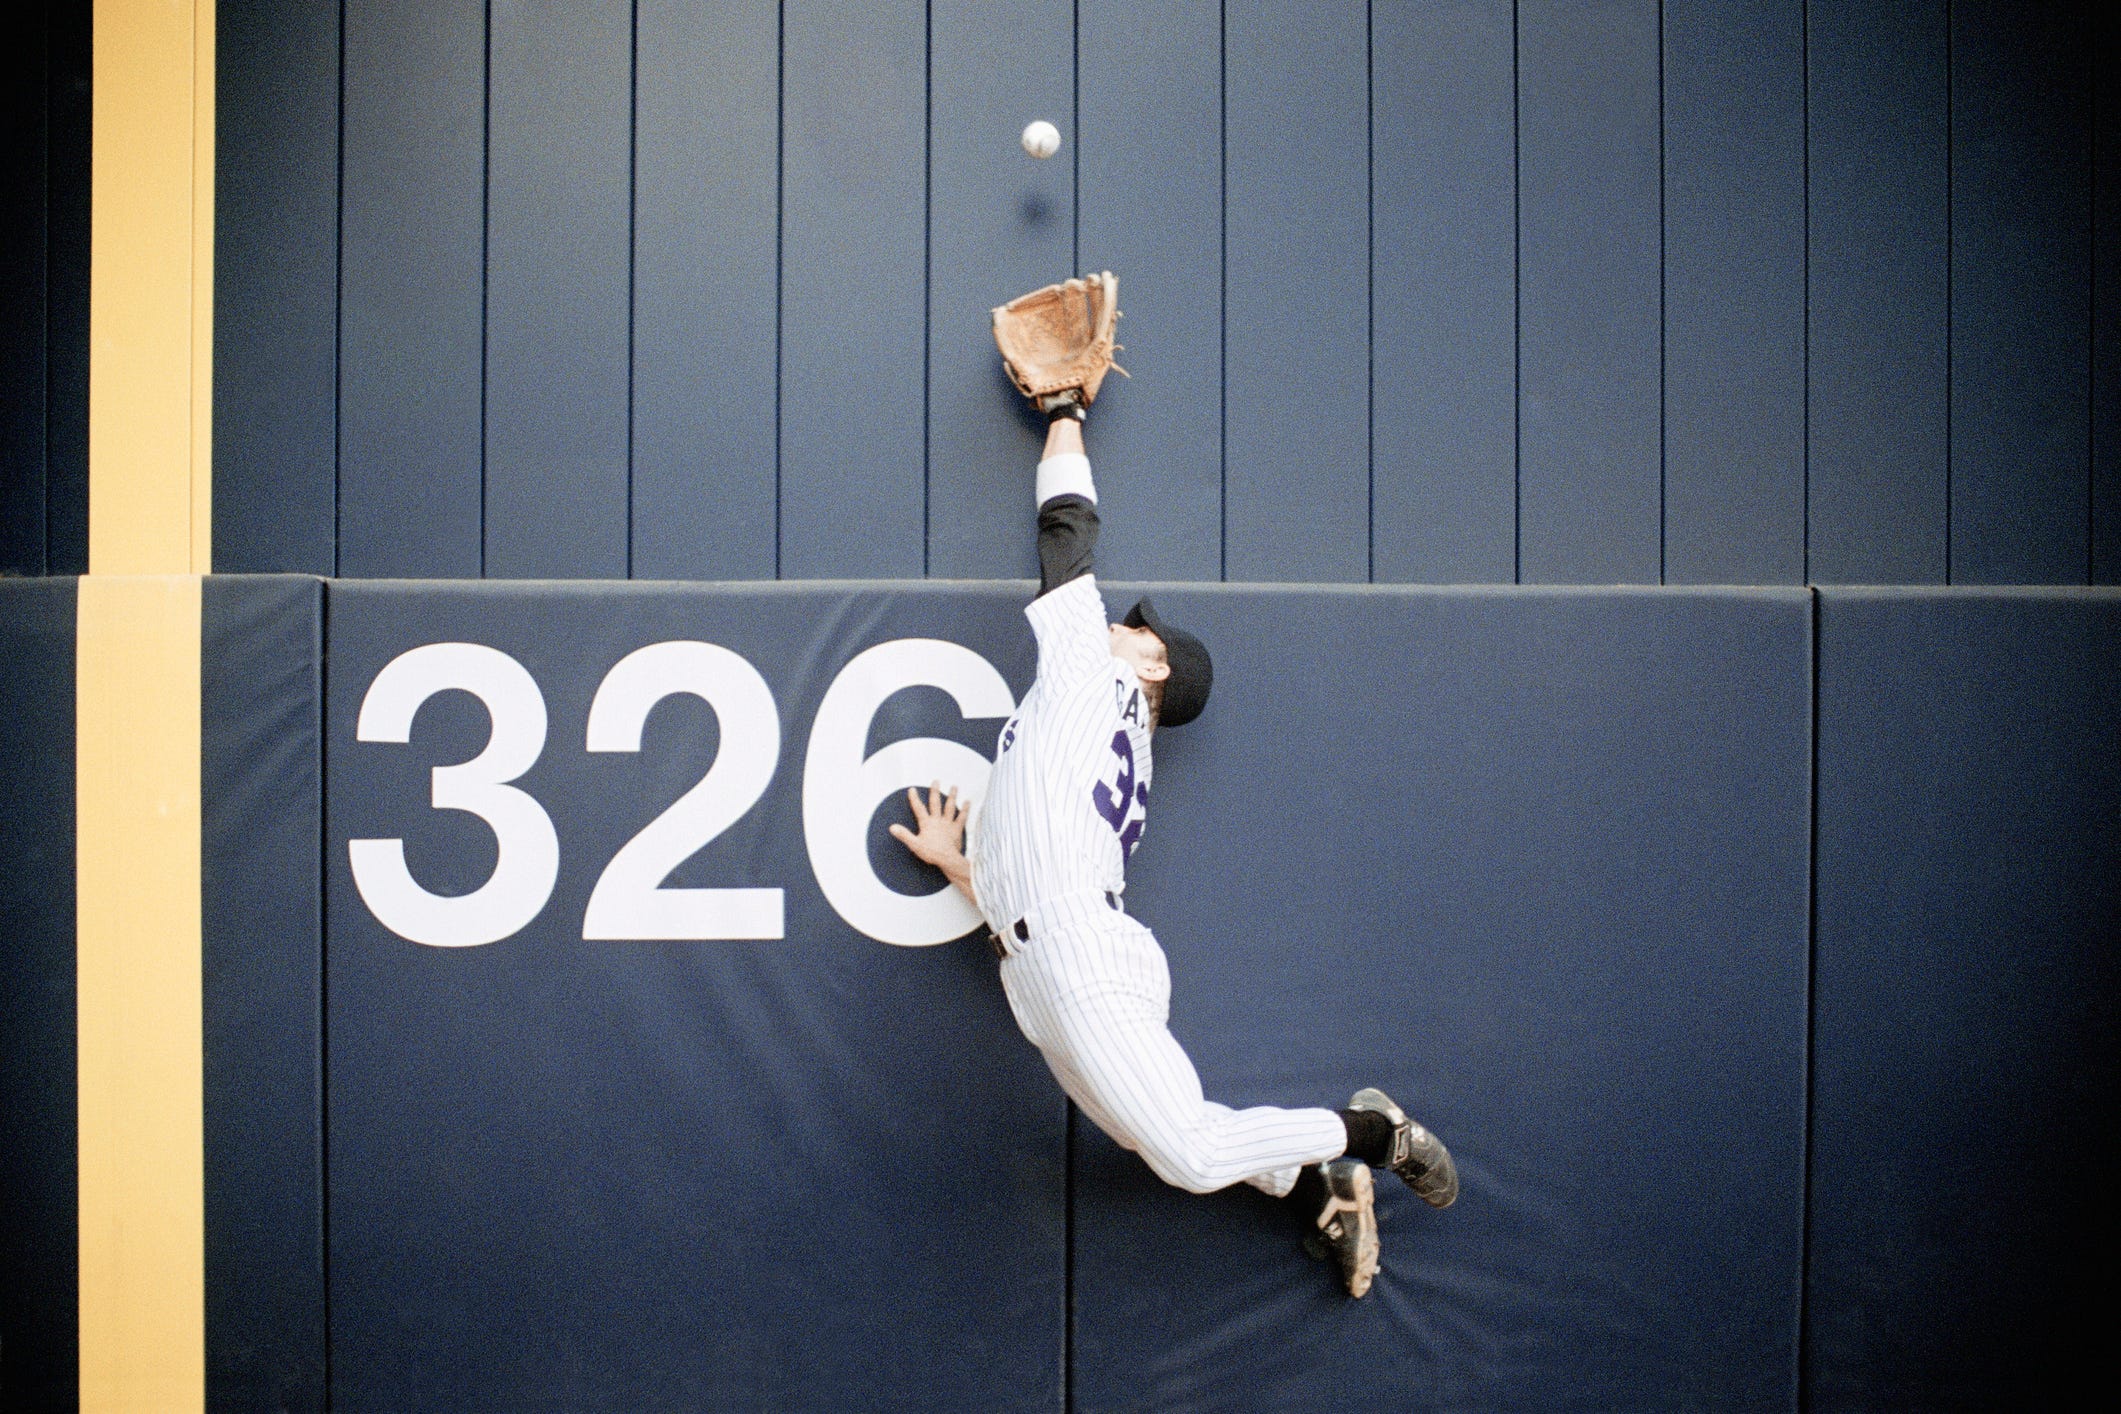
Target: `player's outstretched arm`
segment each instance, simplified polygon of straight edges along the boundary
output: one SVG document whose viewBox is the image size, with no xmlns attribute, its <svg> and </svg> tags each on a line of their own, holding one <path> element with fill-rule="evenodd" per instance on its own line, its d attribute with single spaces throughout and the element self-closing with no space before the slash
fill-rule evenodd
<svg viewBox="0 0 2121 1414">
<path fill-rule="evenodd" d="M 918 788 L 908 790 L 908 799 L 918 831 L 893 823 L 889 831 L 918 858 L 941 871 L 976 906 L 970 862 L 962 848 L 970 802 L 960 803 L 958 790 L 954 786 L 945 798 L 939 783 L 932 783 L 925 802 Z"/>
</svg>

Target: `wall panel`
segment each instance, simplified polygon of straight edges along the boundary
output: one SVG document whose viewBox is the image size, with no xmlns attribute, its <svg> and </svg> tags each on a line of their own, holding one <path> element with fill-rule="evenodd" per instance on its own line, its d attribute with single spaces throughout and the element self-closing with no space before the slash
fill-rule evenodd
<svg viewBox="0 0 2121 1414">
<path fill-rule="evenodd" d="M 824 693 L 855 653 L 888 639 L 947 637 L 982 653 L 1015 691 L 1027 686 L 1032 656 L 1021 587 L 385 585 L 331 585 L 326 898 L 333 1409 L 679 1409 L 1056 1411 L 1063 1406 L 1065 1105 L 1013 1025 L 984 944 L 890 947 L 849 927 L 818 886 L 805 836 L 805 751 Z M 407 866 L 426 888 L 467 892 L 495 869 L 495 834 L 469 815 L 428 806 L 430 768 L 475 753 L 490 729 L 476 698 L 450 690 L 426 703 L 404 744 L 356 740 L 356 721 L 377 673 L 407 650 L 437 641 L 488 645 L 520 663 L 546 704 L 547 744 L 520 782 L 552 822 L 559 848 L 553 894 L 526 926 L 485 946 L 421 946 L 380 923 L 351 874 L 349 840 L 400 837 Z M 727 755 L 740 752 L 771 770 L 761 796 L 673 871 L 671 888 L 772 887 L 784 891 L 780 936 L 585 939 L 586 902 L 615 854 Z M 584 751 L 589 706 L 613 665 L 647 644 L 705 639 L 752 663 L 775 698 L 779 748 L 761 745 L 757 724 L 681 690 L 654 708 L 636 751 Z M 900 692 L 872 721 L 879 741 L 938 736 L 990 750 L 1002 721 L 930 689 Z M 904 894 L 948 888 L 883 834 L 885 820 L 908 818 L 900 792 L 879 788 L 868 833 L 882 880 Z M 863 750 L 842 722 L 838 750 Z"/>
<path fill-rule="evenodd" d="M 48 97 L 46 239 L 46 573 L 85 574 L 88 538 L 87 415 L 89 323 L 90 5 L 77 3 L 48 12 L 46 90 Z"/>
<path fill-rule="evenodd" d="M 1516 311 L 1515 6 L 1502 0 L 1456 0 L 1407 10 L 1372 7 L 1373 254 L 1372 441 L 1375 578 L 1381 581 L 1508 582 L 1516 578 Z"/>
<path fill-rule="evenodd" d="M 224 568 L 331 567 L 346 575 L 1017 576 L 1032 567 L 1011 491 L 1040 431 L 1009 393 L 983 328 L 991 304 L 1081 267 L 1118 272 L 1137 384 L 1115 378 L 1090 436 L 1109 498 L 1106 572 L 1164 579 L 1882 582 L 2111 577 L 2112 441 L 2113 102 L 2089 10 L 1915 1 L 1451 2 L 1388 15 L 1351 4 L 1014 7 L 910 4 L 863 16 L 812 0 L 590 8 L 502 3 L 489 44 L 485 6 L 352 0 L 344 7 L 343 150 L 334 157 L 332 7 L 224 15 L 222 497 Z M 1019 157 L 1013 135 L 1037 114 L 1071 120 L 1059 158 Z M 71 544 L 86 503 L 55 480 L 46 495 L 50 543 Z M 55 401 L 45 418 L 57 467 L 80 419 Z M 74 95 L 53 30 L 52 103 Z"/>
<path fill-rule="evenodd" d="M 1150 580 L 1219 578 L 1222 564 L 1223 399 L 1221 6 L 1206 0 L 1179 0 L 1152 10 L 1120 0 L 1084 0 L 1078 7 L 1078 146 L 1081 266 L 1115 271 L 1120 280 L 1122 364 L 1140 377 L 1107 380 L 1088 436 L 1105 522 L 1099 550 L 1101 573 Z"/>
<path fill-rule="evenodd" d="M 334 572 L 337 535 L 336 429 L 338 285 L 340 17 L 335 5 L 313 3 L 281 6 L 222 6 L 217 13 L 213 353 L 213 558 L 220 572 Z"/>
<path fill-rule="evenodd" d="M 633 311 L 632 574 L 637 578 L 770 579 L 776 572 L 779 7 L 768 0 L 720 0 L 712 6 L 649 0 L 637 8 L 637 101 Z"/>
<path fill-rule="evenodd" d="M 43 6 L 0 17 L 0 120 L 13 139 L 0 154 L 0 391 L 0 530 L 0 575 L 43 575 L 46 557 L 46 225 L 48 101 L 46 91 L 47 21 Z"/>
<path fill-rule="evenodd" d="M 2097 45 L 2093 53 L 2095 98 L 2094 146 L 2092 390 L 2091 395 L 2092 440 L 2092 584 L 2121 584 L 2121 80 L 2115 73 L 2121 62 L 2121 24 L 2109 13 L 2094 22 Z"/>
<path fill-rule="evenodd" d="M 1646 0 L 1604 0 L 1583 6 L 1528 0 L 1519 6 L 1520 386 L 1520 581 L 1525 582 L 1650 582 L 1660 579 L 1660 333 L 1659 6 Z"/>
<path fill-rule="evenodd" d="M 489 116 L 484 572 L 494 577 L 626 577 L 629 572 L 631 255 L 631 6 L 621 0 L 576 5 L 557 0 L 496 0 L 491 6 Z"/>
<path fill-rule="evenodd" d="M 326 1337 L 323 1165 L 322 940 L 322 585 L 312 578 L 210 577 L 201 588 L 201 848 L 206 1378 L 209 1408 L 321 1411 L 325 1407 Z"/>
<path fill-rule="evenodd" d="M 0 1112 L 8 1117 L 0 1141 L 0 1265 L 8 1275 L 0 1284 L 0 1406 L 39 1413 L 78 1409 L 79 1327 L 79 1244 L 75 778 L 76 580 L 0 581 L 0 713 L 0 939 Z"/>
<path fill-rule="evenodd" d="M 1030 479 L 1045 429 L 1002 373 L 990 331 L 989 310 L 1019 294 L 1074 274 L 1076 124 L 1073 111 L 1074 26 L 1070 10 L 1035 0 L 943 0 L 931 6 L 927 340 L 927 571 L 946 579 L 1035 577 L 1038 565 L 1029 526 Z M 1062 149 L 1050 159 L 1032 159 L 1018 145 L 1022 126 L 1035 117 L 1052 121 L 1062 134 Z"/>
<path fill-rule="evenodd" d="M 896 0 L 858 12 L 820 0 L 791 0 L 784 8 L 781 378 L 780 574 L 790 578 L 919 577 L 924 571 L 926 518 L 925 465 L 927 22 L 923 4 Z"/>
<path fill-rule="evenodd" d="M 1942 583 L 1946 578 L 1949 271 L 1947 46 L 1945 0 L 1899 0 L 1886 4 L 1814 0 L 1809 9 L 1809 406 L 1808 579 L 1818 583 Z"/>
<path fill-rule="evenodd" d="M 1128 869 L 1128 911 L 1154 928 L 1170 959 L 1173 1025 L 1216 1102 L 1338 1106 L 1359 1086 L 1380 1085 L 1452 1145 L 1463 1189 L 1450 1211 L 1428 1210 L 1393 1177 L 1380 1176 L 1382 1272 L 1367 1298 L 1350 1302 L 1331 1267 L 1305 1260 L 1296 1215 L 1246 1186 L 1200 1197 L 1172 1189 L 1086 1123 L 1076 1127 L 1074 1405 L 1078 1410 L 1375 1408 L 1469 1410 L 1794 1408 L 1804 1131 L 1810 607 L 1803 591 L 1249 590 L 1208 586 L 1159 592 L 1159 601 L 1218 653 L 1216 697 L 1198 723 L 1158 739 L 1149 831 Z M 1291 672 L 1324 642 L 1358 645 L 1327 673 Z M 1298 830 L 1269 802 L 1332 801 Z"/>
<path fill-rule="evenodd" d="M 485 291 L 486 10 L 482 0 L 350 0 L 346 7 L 340 328 L 338 573 L 346 576 L 477 578 L 483 567 Z"/>
<path fill-rule="evenodd" d="M 1804 580 L 1805 217 L 1804 0 L 1697 0 L 1664 8 L 1664 573 L 1669 583 L 1800 583 Z"/>
<path fill-rule="evenodd" d="M 1367 6 L 1335 0 L 1329 4 L 1265 3 L 1225 8 L 1226 221 L 1225 318 L 1238 338 L 1225 340 L 1225 577 L 1233 580 L 1366 581 L 1369 577 L 1369 240 Z"/>
<path fill-rule="evenodd" d="M 2109 1198 L 2121 1171 L 2121 1133 L 2111 1101 L 2121 1077 L 2121 968 L 2112 944 L 2121 910 L 2121 716 L 2112 687 L 2121 671 L 2121 596 L 2109 591 L 1824 591 L 1819 602 L 1817 897 L 1807 1395 L 1811 1409 L 2063 1407 L 2104 1370 L 2117 1307 L 2110 1276 L 2121 1245 Z"/>
<path fill-rule="evenodd" d="M 2091 144 L 2089 48 L 2083 18 L 2075 6 L 2014 4 L 2007 0 L 1957 0 L 1952 9 L 1952 262 L 1951 581 L 1955 583 L 2085 583 L 2088 573 Z"/>
</svg>

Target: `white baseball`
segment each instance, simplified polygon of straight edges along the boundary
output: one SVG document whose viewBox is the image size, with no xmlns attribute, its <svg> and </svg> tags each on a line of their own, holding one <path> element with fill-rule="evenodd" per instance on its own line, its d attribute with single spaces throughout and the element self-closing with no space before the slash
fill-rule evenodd
<svg viewBox="0 0 2121 1414">
<path fill-rule="evenodd" d="M 1048 158 L 1056 152 L 1060 145 L 1060 134 L 1053 124 L 1044 120 L 1036 120 L 1026 125 L 1021 137 L 1021 144 L 1025 152 L 1035 158 Z"/>
</svg>

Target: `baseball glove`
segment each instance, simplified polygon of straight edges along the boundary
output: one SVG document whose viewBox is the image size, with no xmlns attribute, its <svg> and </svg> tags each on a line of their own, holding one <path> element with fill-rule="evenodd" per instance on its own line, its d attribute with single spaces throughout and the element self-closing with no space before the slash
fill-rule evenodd
<svg viewBox="0 0 2121 1414">
<path fill-rule="evenodd" d="M 1113 360 L 1120 347 L 1113 341 L 1118 314 L 1116 277 L 1107 271 L 1033 291 L 991 311 L 994 335 L 1013 383 L 1042 411 L 1051 411 L 1074 395 L 1084 407 L 1093 402 L 1108 369 L 1127 374 Z"/>
</svg>

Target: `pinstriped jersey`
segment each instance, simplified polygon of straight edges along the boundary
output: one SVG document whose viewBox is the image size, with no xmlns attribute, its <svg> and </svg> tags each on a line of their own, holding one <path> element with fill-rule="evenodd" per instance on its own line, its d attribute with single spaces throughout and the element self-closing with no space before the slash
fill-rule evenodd
<svg viewBox="0 0 2121 1414">
<path fill-rule="evenodd" d="M 1075 892 L 1123 892 L 1125 863 L 1143 834 L 1152 772 L 1148 706 L 1133 668 L 1112 655 L 1105 606 L 1093 575 L 1084 574 L 1034 600 L 1025 610 L 1038 643 L 1035 683 L 1001 731 L 985 800 L 974 816 L 970 851 L 975 895 L 990 926 L 1003 935 L 1037 903 Z"/>
</svg>

